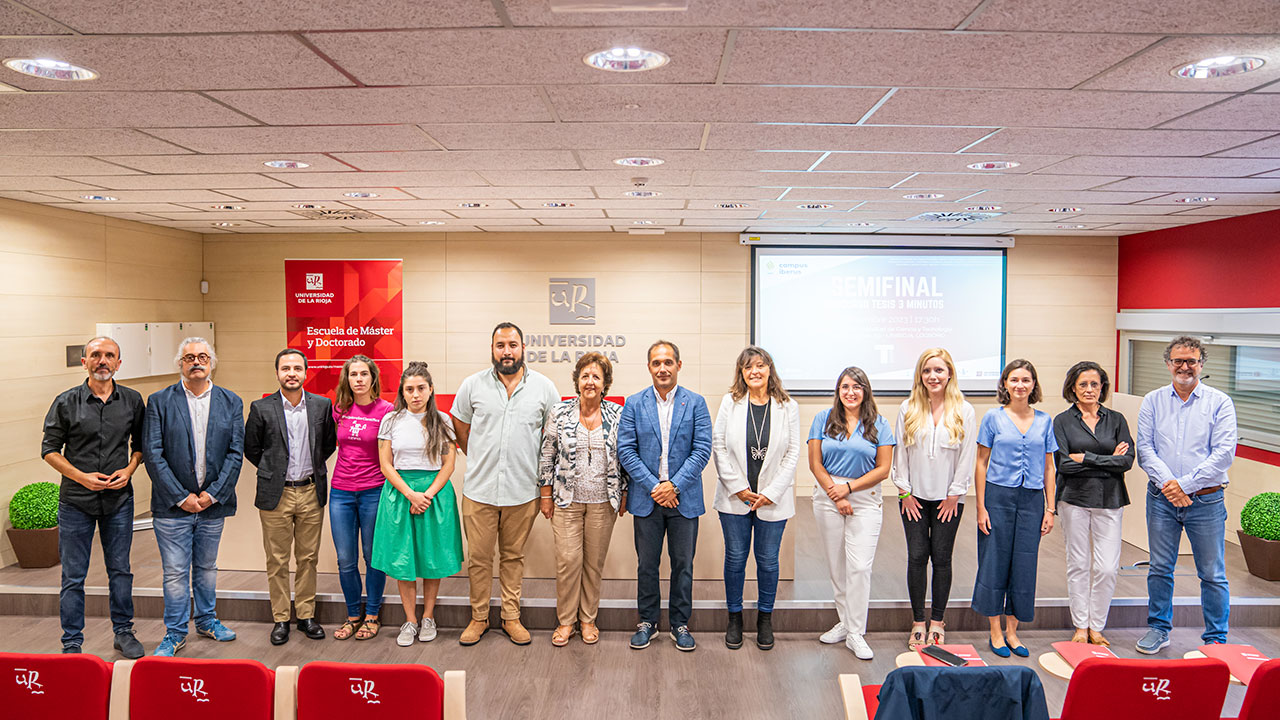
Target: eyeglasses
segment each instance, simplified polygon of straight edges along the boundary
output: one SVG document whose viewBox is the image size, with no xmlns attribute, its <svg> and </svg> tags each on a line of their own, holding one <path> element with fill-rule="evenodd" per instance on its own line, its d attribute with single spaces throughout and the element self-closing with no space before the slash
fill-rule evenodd
<svg viewBox="0 0 1280 720">
<path fill-rule="evenodd" d="M 1168 360 L 1169 364 L 1175 367 L 1179 367 L 1184 366 L 1189 368 L 1200 364 L 1201 360 L 1197 358 L 1195 359 L 1189 359 L 1175 358 Z"/>
<path fill-rule="evenodd" d="M 202 364 L 208 364 L 212 357 L 206 353 L 201 353 L 199 354 L 184 354 L 181 359 L 184 364 L 198 362 Z"/>
</svg>

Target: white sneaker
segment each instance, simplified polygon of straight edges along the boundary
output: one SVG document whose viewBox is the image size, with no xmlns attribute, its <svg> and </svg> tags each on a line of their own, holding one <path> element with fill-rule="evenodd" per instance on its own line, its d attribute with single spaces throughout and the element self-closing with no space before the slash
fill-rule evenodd
<svg viewBox="0 0 1280 720">
<path fill-rule="evenodd" d="M 397 638 L 397 644 L 402 647 L 408 647 L 412 645 L 417 634 L 418 630 L 417 626 L 411 622 L 407 622 L 402 625 Z"/>
<path fill-rule="evenodd" d="M 423 618 L 421 624 L 418 634 L 418 640 L 421 642 L 429 642 L 433 640 L 437 637 L 437 628 L 436 621 L 432 618 Z"/>
<path fill-rule="evenodd" d="M 853 652 L 856 657 L 862 660 L 869 660 L 873 659 L 873 651 L 862 636 L 857 634 L 849 633 L 846 638 L 845 643 L 848 648 Z"/>
<path fill-rule="evenodd" d="M 844 641 L 848 635 L 848 632 L 841 622 L 837 622 L 830 630 L 821 635 L 819 639 L 821 643 L 828 644 L 835 644 Z"/>
</svg>

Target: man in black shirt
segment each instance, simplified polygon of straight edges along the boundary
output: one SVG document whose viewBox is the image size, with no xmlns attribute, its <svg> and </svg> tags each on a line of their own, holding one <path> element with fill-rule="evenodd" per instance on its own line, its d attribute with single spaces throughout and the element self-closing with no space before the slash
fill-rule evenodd
<svg viewBox="0 0 1280 720">
<path fill-rule="evenodd" d="M 81 362 L 88 372 L 88 381 L 58 395 L 45 417 L 41 457 L 62 475 L 59 508 L 59 546 L 62 569 L 60 607 L 63 653 L 81 653 L 84 621 L 84 587 L 95 528 L 99 528 L 109 582 L 110 611 L 115 635 L 114 647 L 128 659 L 140 658 L 145 652 L 133 632 L 132 577 L 130 559 L 134 511 L 132 477 L 142 460 L 141 448 L 144 402 L 139 392 L 116 384 L 113 378 L 121 362 L 119 345 L 109 337 L 96 337 L 84 345 Z"/>
</svg>

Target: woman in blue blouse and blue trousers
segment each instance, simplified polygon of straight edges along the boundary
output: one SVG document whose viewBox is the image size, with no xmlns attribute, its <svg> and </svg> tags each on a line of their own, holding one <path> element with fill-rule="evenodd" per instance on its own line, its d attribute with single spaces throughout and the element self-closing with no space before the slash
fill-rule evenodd
<svg viewBox="0 0 1280 720">
<path fill-rule="evenodd" d="M 1029 656 L 1029 652 L 1017 637 L 1017 624 L 1034 620 L 1036 573 L 1040 538 L 1051 531 L 1056 513 L 1053 453 L 1058 450 L 1049 414 L 1031 408 L 1042 396 L 1034 365 L 1020 358 L 1009 363 L 1002 372 L 996 393 L 1001 406 L 985 413 L 979 429 L 975 477 L 978 531 L 978 570 L 972 601 L 973 610 L 990 619 L 990 648 L 998 657 Z M 1002 615 L 1007 629 L 1001 630 Z"/>
</svg>

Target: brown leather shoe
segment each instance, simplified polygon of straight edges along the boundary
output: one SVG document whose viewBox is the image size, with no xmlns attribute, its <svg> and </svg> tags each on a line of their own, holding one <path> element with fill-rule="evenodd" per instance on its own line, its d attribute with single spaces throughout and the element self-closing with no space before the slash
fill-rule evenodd
<svg viewBox="0 0 1280 720">
<path fill-rule="evenodd" d="M 1110 642 L 1099 632 L 1090 629 L 1088 633 L 1088 642 L 1092 644 L 1106 647 L 1110 647 Z"/>
<path fill-rule="evenodd" d="M 460 635 L 459 642 L 461 646 L 472 646 L 479 642 L 483 635 L 488 632 L 489 626 L 487 621 L 480 621 L 472 619 Z"/>
<path fill-rule="evenodd" d="M 501 626 L 503 633 L 506 634 L 513 643 L 519 645 L 529 645 L 531 642 L 531 636 L 527 629 L 517 620 L 503 620 Z"/>
<path fill-rule="evenodd" d="M 1089 632 L 1085 629 L 1077 628 L 1074 633 L 1071 639 L 1071 642 L 1078 643 L 1089 643 Z"/>
</svg>

